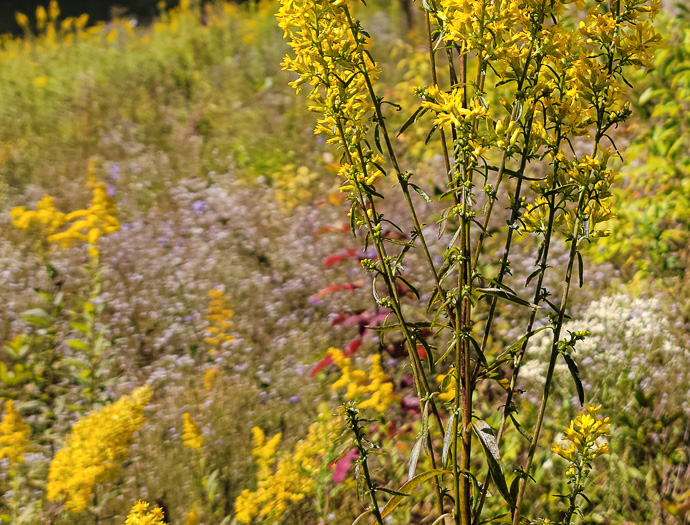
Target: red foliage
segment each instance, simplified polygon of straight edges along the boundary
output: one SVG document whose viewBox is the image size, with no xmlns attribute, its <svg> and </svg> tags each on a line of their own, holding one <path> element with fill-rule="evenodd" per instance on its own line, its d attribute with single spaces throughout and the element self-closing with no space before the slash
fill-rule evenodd
<svg viewBox="0 0 690 525">
<path fill-rule="evenodd" d="M 352 283 L 345 283 L 335 284 L 329 285 L 324 288 L 309 298 L 309 302 L 313 303 L 330 294 L 341 291 L 351 291 L 360 288 L 364 285 L 364 280 L 359 280 Z"/>
</svg>

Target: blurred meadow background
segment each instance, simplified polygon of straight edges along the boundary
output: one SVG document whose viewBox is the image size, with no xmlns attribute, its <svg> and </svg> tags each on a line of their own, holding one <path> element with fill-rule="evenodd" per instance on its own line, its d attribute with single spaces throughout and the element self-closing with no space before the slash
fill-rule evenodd
<svg viewBox="0 0 690 525">
<path fill-rule="evenodd" d="M 332 415 L 345 398 L 332 384 L 341 376 L 334 347 L 349 355 L 355 367 L 369 371 L 372 356 L 392 386 L 380 432 L 393 437 L 377 465 L 381 477 L 405 478 L 417 431 L 406 415 L 419 410 L 401 342 L 367 328 L 384 321 L 359 261 L 367 256 L 349 231 L 348 204 L 339 190 L 339 157 L 318 134 L 304 98 L 287 84 L 295 78 L 280 67 L 287 48 L 275 17 L 279 2 L 181 2 L 113 11 L 114 18 L 63 13 L 56 1 L 27 11 L 18 3 L 10 14 L 15 23 L 0 39 L 0 386 L 3 420 L 0 427 L 0 519 L 2 523 L 121 524 L 137 499 L 163 509 L 165 522 L 174 525 L 255 523 L 350 524 L 364 507 L 356 498 L 355 455 L 337 439 Z M 585 285 L 575 290 L 566 329 L 592 332 L 575 353 L 588 402 L 598 404 L 611 421 L 610 451 L 594 467 L 587 511 L 579 524 L 687 524 L 690 520 L 690 10 L 684 2 L 668 1 L 655 23 L 664 40 L 649 71 L 637 70 L 626 95 L 635 116 L 614 133 L 624 159 L 614 197 L 617 218 L 606 225 L 612 233 L 584 251 Z M 374 36 L 372 49 L 384 72 L 378 82 L 388 99 L 408 109 L 415 104 L 414 88 L 428 83 L 429 69 L 423 19 L 416 3 L 371 0 L 355 12 Z M 566 366 L 562 366 L 535 461 L 541 466 L 528 502 L 530 513 L 555 517 L 567 466 L 548 447 L 579 408 Z M 397 137 L 394 146 L 426 187 L 442 193 L 443 162 L 419 127 Z M 419 487 L 421 502 L 391 515 L 390 523 L 424 523 L 433 490 Z M 501 306 L 502 348 L 522 335 L 522 314 Z M 534 268 L 529 244 L 518 242 L 512 258 L 512 274 L 526 278 Z M 517 430 L 505 435 L 503 459 L 509 463 L 524 454 L 526 442 Z M 520 380 L 521 398 L 537 398 L 541 370 L 526 367 Z M 527 351 L 536 357 L 548 353 L 550 342 L 535 335 Z M 410 114 L 391 110 L 389 127 L 400 130 Z M 528 403 L 519 415 L 529 429 L 536 415 Z M 411 252 L 406 263 L 414 276 L 422 256 Z M 553 265 L 566 264 L 567 252 L 558 246 Z M 493 400 L 498 392 L 487 388 L 478 397 Z M 391 205 L 386 214 L 400 218 L 404 211 Z M 410 294 L 408 308 L 421 308 Z"/>
</svg>

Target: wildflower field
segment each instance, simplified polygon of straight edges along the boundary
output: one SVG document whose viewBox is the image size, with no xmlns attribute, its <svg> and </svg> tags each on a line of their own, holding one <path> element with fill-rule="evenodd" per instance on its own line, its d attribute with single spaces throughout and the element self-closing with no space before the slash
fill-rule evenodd
<svg viewBox="0 0 690 525">
<path fill-rule="evenodd" d="M 273 525 L 689 524 L 690 520 L 690 6 L 682 0 L 282 0 L 159 3 L 153 21 L 123 15 L 105 22 L 62 15 L 57 0 L 16 15 L 17 32 L 0 36 L 0 524 Z"/>
</svg>

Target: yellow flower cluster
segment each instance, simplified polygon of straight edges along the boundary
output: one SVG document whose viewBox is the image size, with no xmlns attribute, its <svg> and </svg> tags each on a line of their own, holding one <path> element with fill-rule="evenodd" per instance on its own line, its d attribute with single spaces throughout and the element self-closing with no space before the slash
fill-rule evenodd
<svg viewBox="0 0 690 525">
<path fill-rule="evenodd" d="M 327 134 L 329 143 L 346 142 L 355 167 L 342 171 L 350 180 L 365 181 L 370 185 L 382 175 L 378 169 L 365 173 L 357 146 L 361 144 L 369 128 L 369 117 L 374 107 L 369 100 L 367 78 L 373 85 L 379 73 L 378 65 L 364 51 L 364 36 L 352 28 L 347 0 L 282 0 L 277 19 L 296 57 L 285 56 L 282 68 L 297 73 L 300 77 L 290 84 L 298 90 L 305 82 L 311 85 L 309 110 L 323 115 L 314 132 Z"/>
<path fill-rule="evenodd" d="M 13 208 L 10 213 L 14 226 L 23 230 L 38 230 L 42 242 L 57 243 L 63 248 L 82 242 L 87 242 L 90 256 L 95 259 L 99 253 L 97 246 L 99 239 L 103 236 L 119 230 L 120 225 L 116 217 L 117 211 L 115 203 L 107 193 L 107 185 L 96 178 L 96 163 L 95 159 L 90 159 L 87 172 L 87 185 L 92 191 L 93 195 L 89 207 L 66 214 L 58 211 L 54 205 L 54 199 L 46 194 L 39 202 L 36 211 L 28 210 L 23 206 Z"/>
<path fill-rule="evenodd" d="M 318 183 L 319 175 L 305 166 L 296 167 L 293 163 L 282 166 L 281 170 L 273 174 L 272 179 L 272 185 L 275 190 L 277 200 L 287 212 L 293 210 L 297 205 L 305 203 L 312 197 L 314 188 Z"/>
<path fill-rule="evenodd" d="M 210 351 L 211 354 L 215 353 L 217 348 L 226 343 L 231 341 L 235 338 L 228 333 L 234 324 L 231 320 L 234 314 L 230 304 L 230 298 L 224 294 L 221 290 L 209 290 L 208 294 L 211 299 L 208 309 L 208 314 L 206 318 L 210 325 L 205 330 L 210 336 L 203 340 L 214 347 Z"/>
<path fill-rule="evenodd" d="M 5 410 L 6 413 L 0 425 L 0 459 L 8 458 L 11 467 L 23 461 L 23 454 L 28 447 L 29 443 L 30 429 L 22 420 L 15 408 L 12 400 L 7 400 Z"/>
<path fill-rule="evenodd" d="M 92 491 L 95 484 L 112 478 L 119 470 L 123 461 L 128 457 L 130 447 L 134 440 L 134 434 L 144 422 L 143 412 L 152 395 L 150 387 L 144 387 L 133 391 L 130 395 L 124 396 L 117 401 L 91 413 L 77 422 L 65 442 L 64 448 L 60 450 L 50 464 L 47 488 L 47 498 L 51 501 L 63 499 L 67 509 L 73 512 L 81 512 L 87 508 Z"/>
<path fill-rule="evenodd" d="M 51 235 L 66 222 L 66 214 L 59 212 L 55 207 L 53 196 L 45 195 L 37 202 L 37 210 L 28 210 L 23 206 L 13 208 L 10 213 L 14 226 L 22 230 L 37 229 L 45 238 Z"/>
<path fill-rule="evenodd" d="M 218 378 L 219 370 L 214 368 L 210 368 L 205 371 L 203 378 L 204 387 L 207 392 L 210 392 L 213 388 Z"/>
<path fill-rule="evenodd" d="M 338 419 L 329 417 L 325 406 L 320 414 L 319 420 L 311 425 L 306 438 L 296 444 L 293 451 L 289 451 L 279 458 L 273 470 L 267 469 L 259 470 L 257 488 L 254 492 L 244 489 L 236 501 L 235 509 L 236 513 L 235 518 L 240 523 L 249 524 L 256 518 L 260 518 L 261 522 L 270 523 L 278 522 L 291 505 L 297 504 L 314 495 L 319 472 L 326 468 L 332 458 L 326 457 L 333 451 L 335 439 L 338 435 L 341 423 Z"/>
<path fill-rule="evenodd" d="M 185 521 L 184 525 L 199 525 L 199 518 L 198 520 L 197 512 L 195 508 L 192 508 L 187 515 Z"/>
<path fill-rule="evenodd" d="M 163 512 L 161 508 L 156 507 L 149 511 L 148 508 L 150 503 L 143 501 L 139 501 L 134 504 L 125 522 L 125 525 L 167 525 L 163 520 Z"/>
<path fill-rule="evenodd" d="M 197 424 L 188 413 L 183 413 L 183 432 L 182 439 L 185 447 L 201 450 L 204 438 L 198 425 Z"/>
<path fill-rule="evenodd" d="M 59 22 L 60 9 L 57 0 L 50 0 L 47 11 L 43 6 L 36 7 L 35 16 L 36 21 L 35 26 L 39 36 L 38 40 L 38 44 L 42 47 L 52 50 L 57 50 L 59 37 L 64 45 L 71 45 L 75 37 L 82 39 L 93 34 L 93 31 L 86 30 L 86 25 L 89 17 L 86 13 L 78 17 L 68 17 Z M 17 23 L 25 33 L 31 31 L 29 18 L 25 13 L 17 12 L 15 18 Z"/>
<path fill-rule="evenodd" d="M 451 125 L 458 127 L 464 127 L 469 123 L 473 124 L 477 119 L 488 117 L 488 110 L 477 100 L 473 100 L 470 108 L 464 108 L 462 102 L 463 94 L 463 90 L 458 88 L 453 89 L 449 93 L 442 91 L 436 86 L 431 86 L 425 94 L 425 100 L 421 103 L 422 107 L 433 110 L 438 115 L 434 123 L 440 127 L 447 127 Z"/>
<path fill-rule="evenodd" d="M 357 408 L 373 408 L 382 414 L 397 398 L 393 392 L 393 384 L 381 365 L 381 356 L 377 354 L 372 357 L 372 367 L 369 375 L 364 371 L 356 369 L 352 366 L 350 358 L 345 357 L 339 349 L 329 348 L 328 353 L 341 372 L 341 377 L 331 387 L 335 389 L 347 388 L 345 396 L 347 400 L 362 399 Z"/>
<path fill-rule="evenodd" d="M 252 431 L 254 442 L 254 447 L 252 451 L 252 455 L 255 459 L 255 462 L 259 468 L 260 472 L 268 471 L 268 470 L 273 463 L 277 448 L 282 438 L 282 434 L 280 433 L 275 434 L 271 439 L 267 440 L 264 433 L 260 427 L 253 427 Z"/>
<path fill-rule="evenodd" d="M 620 116 L 622 100 L 621 76 L 628 65 L 649 67 L 653 49 L 659 45 L 660 37 L 650 23 L 659 8 L 659 0 L 620 0 L 617 13 L 609 12 L 605 3 L 597 2 L 587 13 L 584 20 L 575 29 L 560 21 L 570 5 L 575 15 L 585 8 L 583 0 L 560 0 L 553 2 L 538 0 L 505 0 L 499 3 L 480 0 L 441 0 L 438 9 L 432 9 L 446 40 L 456 42 L 465 51 L 476 50 L 481 59 L 490 63 L 491 70 L 502 84 L 528 79 L 515 103 L 523 104 L 524 110 L 519 114 L 543 113 L 545 125 L 533 132 L 534 147 L 547 146 L 548 152 L 553 158 L 562 153 L 555 127 L 546 122 L 560 122 L 561 135 L 588 135 L 590 126 L 602 118 L 602 108 L 615 112 L 608 117 Z M 444 124 L 451 122 L 449 108 L 439 107 L 429 104 L 424 106 L 439 112 L 437 123 Z M 452 107 L 458 105 L 458 93 L 443 94 Z M 533 122 L 540 122 L 543 116 L 534 115 Z M 476 107 L 476 101 L 468 100 L 468 107 Z M 506 103 L 507 112 L 512 112 L 513 105 Z M 506 128 L 514 123 L 505 121 Z"/>
<path fill-rule="evenodd" d="M 580 413 L 565 431 L 566 444 L 562 445 L 556 443 L 552 445 L 552 451 L 572 463 L 579 462 L 584 464 L 602 455 L 610 452 L 608 443 L 602 442 L 601 438 L 610 436 L 610 426 L 608 417 L 603 418 L 596 414 L 602 405 L 586 405 L 584 412 Z"/>
</svg>

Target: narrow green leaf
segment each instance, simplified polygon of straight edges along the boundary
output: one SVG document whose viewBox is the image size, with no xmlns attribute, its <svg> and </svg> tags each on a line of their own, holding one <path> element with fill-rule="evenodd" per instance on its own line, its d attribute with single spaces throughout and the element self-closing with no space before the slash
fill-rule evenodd
<svg viewBox="0 0 690 525">
<path fill-rule="evenodd" d="M 412 490 L 424 482 L 434 477 L 449 473 L 449 471 L 442 469 L 435 469 L 420 474 L 418 475 L 401 486 L 398 492 L 407 496 L 409 495 Z M 396 495 L 389 500 L 381 512 L 381 517 L 384 518 L 392 513 L 392 512 L 403 500 L 403 496 Z"/>
<path fill-rule="evenodd" d="M 514 501 L 517 499 L 519 489 L 520 477 L 518 476 L 517 475 L 511 483 L 510 488 L 510 494 Z"/>
<path fill-rule="evenodd" d="M 412 479 L 414 476 L 425 437 L 424 433 L 417 441 L 414 446 L 412 450 L 409 468 L 408 471 L 408 479 Z"/>
<path fill-rule="evenodd" d="M 424 144 L 427 145 L 434 133 L 438 128 L 438 126 L 436 125 L 434 125 L 427 136 L 425 140 Z"/>
<path fill-rule="evenodd" d="M 582 256 L 581 254 L 578 250 L 576 253 L 578 260 L 578 269 L 579 283 L 579 287 L 582 288 L 584 281 L 583 275 L 584 273 L 584 266 Z"/>
<path fill-rule="evenodd" d="M 379 326 L 366 326 L 366 328 L 372 330 L 372 331 L 385 332 L 397 331 L 402 330 L 402 324 L 394 324 L 393 325 Z M 406 323 L 406 326 L 409 328 L 419 329 L 430 328 L 432 323 L 429 322 L 415 322 L 411 323 Z"/>
<path fill-rule="evenodd" d="M 90 350 L 90 347 L 86 342 L 78 340 L 68 340 L 67 342 L 70 347 L 76 350 L 83 351 L 85 352 Z"/>
<path fill-rule="evenodd" d="M 447 422 L 442 452 L 442 466 L 447 464 L 448 455 L 451 443 L 452 443 L 453 430 L 454 426 L 453 427 L 454 420 L 456 416 L 453 412 Z"/>
<path fill-rule="evenodd" d="M 514 414 L 510 413 L 509 416 L 513 423 L 515 427 L 524 438 L 529 442 L 531 442 L 532 438 L 532 437 L 519 423 L 513 415 Z"/>
<path fill-rule="evenodd" d="M 367 509 L 356 518 L 352 525 L 357 525 L 361 523 L 363 523 L 363 518 L 372 513 L 372 509 Z"/>
<path fill-rule="evenodd" d="M 475 339 L 470 336 L 468 338 L 472 344 L 478 356 L 478 358 L 482 365 L 486 368 L 488 368 L 488 363 L 484 354 L 482 351 L 480 346 Z"/>
<path fill-rule="evenodd" d="M 375 128 L 374 133 L 375 144 L 380 153 L 383 153 L 383 151 L 380 140 L 380 131 L 378 123 Z"/>
<path fill-rule="evenodd" d="M 383 487 L 376 487 L 376 491 L 379 491 L 387 493 L 394 496 L 407 497 L 409 497 L 409 494 L 408 494 L 390 489 Z"/>
<path fill-rule="evenodd" d="M 488 461 L 489 470 L 496 486 L 505 500 L 511 507 L 516 507 L 508 488 L 500 461 L 500 454 L 498 445 L 492 429 L 484 420 L 477 420 L 471 424 L 474 430 L 481 443 Z"/>
<path fill-rule="evenodd" d="M 584 405 L 584 391 L 580 376 L 579 370 L 576 364 L 570 355 L 563 353 L 564 358 L 571 374 L 574 380 L 578 395 L 579 401 L 581 406 Z"/>
<path fill-rule="evenodd" d="M 477 288 L 477 292 L 478 292 L 484 295 L 488 295 L 504 299 L 519 305 L 536 309 L 541 307 L 531 302 L 521 298 L 516 295 L 510 293 L 500 288 Z"/>
<path fill-rule="evenodd" d="M 418 118 L 425 114 L 429 110 L 420 106 L 403 125 L 397 134 L 398 136 L 400 135 L 413 124 L 417 122 Z"/>
<path fill-rule="evenodd" d="M 430 197 L 418 186 L 415 184 L 410 184 L 411 187 L 428 203 L 432 202 L 431 201 Z"/>
<path fill-rule="evenodd" d="M 420 299 L 420 295 L 418 290 L 407 280 L 398 274 L 395 278 L 396 279 L 402 281 L 407 288 L 415 295 L 418 300 Z"/>
<path fill-rule="evenodd" d="M 429 433 L 429 410 L 431 399 L 427 399 L 425 403 L 423 411 L 422 424 L 422 432 L 421 436 L 424 438 L 423 442 L 424 446 L 426 452 L 429 453 L 427 440 L 426 438 Z"/>
</svg>

